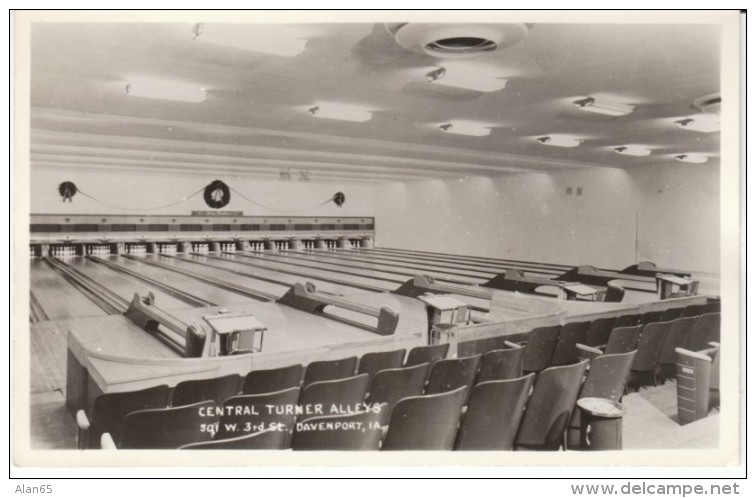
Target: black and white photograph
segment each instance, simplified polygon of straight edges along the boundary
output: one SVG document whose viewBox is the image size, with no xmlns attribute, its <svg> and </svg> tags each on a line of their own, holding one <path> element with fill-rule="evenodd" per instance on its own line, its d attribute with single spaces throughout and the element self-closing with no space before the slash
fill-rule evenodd
<svg viewBox="0 0 756 498">
<path fill-rule="evenodd" d="M 436 11 L 160 11 L 15 11 L 14 26 L 14 271 L 12 349 L 13 461 L 21 467 L 92 467 L 208 463 L 222 465 L 444 465 L 737 466 L 743 451 L 741 289 L 740 13 L 736 11 Z"/>
</svg>

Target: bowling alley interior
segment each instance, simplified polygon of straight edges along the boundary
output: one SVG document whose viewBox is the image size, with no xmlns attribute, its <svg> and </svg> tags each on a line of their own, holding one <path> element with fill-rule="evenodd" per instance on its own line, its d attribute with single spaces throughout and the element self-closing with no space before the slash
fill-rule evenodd
<svg viewBox="0 0 756 498">
<path fill-rule="evenodd" d="M 691 23 L 560 22 L 500 15 L 476 23 L 448 17 L 445 22 L 321 22 L 316 18 L 281 23 L 185 14 L 177 19 L 28 22 L 28 41 L 28 320 L 28 383 L 13 385 L 28 398 L 29 448 L 115 455 L 133 449 L 396 451 L 400 450 L 508 452 L 516 462 L 518 453 L 654 450 L 716 450 L 723 443 L 721 418 L 737 402 L 720 392 L 720 349 L 737 356 L 738 326 L 720 332 L 722 310 L 737 309 L 723 295 L 722 208 L 726 171 L 738 168 L 722 139 L 723 51 L 726 32 L 714 17 Z"/>
</svg>

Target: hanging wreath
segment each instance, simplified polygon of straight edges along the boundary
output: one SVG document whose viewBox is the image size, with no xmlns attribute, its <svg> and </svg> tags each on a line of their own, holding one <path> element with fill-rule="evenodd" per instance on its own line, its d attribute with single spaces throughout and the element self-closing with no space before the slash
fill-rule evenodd
<svg viewBox="0 0 756 498">
<path fill-rule="evenodd" d="M 77 192 L 77 188 L 74 182 L 66 181 L 59 184 L 59 194 L 63 197 L 62 202 L 72 202 L 72 198 Z"/>
<path fill-rule="evenodd" d="M 339 207 L 340 207 L 344 204 L 345 200 L 345 195 L 341 192 L 337 192 L 333 197 L 332 199 L 335 204 Z"/>
<path fill-rule="evenodd" d="M 223 208 L 225 206 L 230 202 L 230 189 L 225 183 L 219 180 L 215 180 L 206 186 L 204 190 L 204 199 L 207 205 L 212 208 L 217 209 Z"/>
</svg>

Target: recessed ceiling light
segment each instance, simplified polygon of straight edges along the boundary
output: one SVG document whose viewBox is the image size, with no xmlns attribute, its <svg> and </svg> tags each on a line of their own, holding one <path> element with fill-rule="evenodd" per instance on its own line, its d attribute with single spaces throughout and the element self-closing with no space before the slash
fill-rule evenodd
<svg viewBox="0 0 756 498">
<path fill-rule="evenodd" d="M 364 122 L 369 121 L 372 117 L 372 112 L 353 106 L 341 104 L 319 104 L 307 109 L 307 111 L 312 117 L 339 120 L 354 122 Z"/>
<path fill-rule="evenodd" d="M 633 106 L 625 104 L 604 99 L 597 99 L 593 97 L 587 97 L 573 102 L 573 105 L 577 108 L 584 111 L 596 113 L 613 116 L 621 116 L 629 114 L 634 110 Z"/>
<path fill-rule="evenodd" d="M 183 82 L 149 78 L 135 78 L 125 84 L 124 92 L 128 96 L 196 103 L 203 102 L 206 98 L 207 94 L 205 89 L 199 85 Z"/>
<path fill-rule="evenodd" d="M 506 87 L 508 80 L 501 78 L 488 75 L 478 74 L 459 68 L 440 67 L 426 74 L 426 80 L 433 84 L 482 92 L 492 92 L 501 90 Z"/>
<path fill-rule="evenodd" d="M 708 157 L 701 154 L 679 154 L 674 156 L 676 160 L 683 162 L 691 163 L 696 164 L 703 164 L 708 161 Z"/>
<path fill-rule="evenodd" d="M 562 147 L 570 148 L 579 146 L 582 142 L 582 140 L 578 139 L 560 136 L 543 136 L 536 139 L 537 142 L 543 145 Z"/>
<path fill-rule="evenodd" d="M 196 24 L 192 32 L 193 39 L 199 42 L 274 55 L 289 57 L 294 57 L 305 51 L 307 40 L 299 34 L 290 26 L 270 24 L 200 24 Z"/>
<path fill-rule="evenodd" d="M 718 132 L 720 129 L 720 119 L 718 114 L 701 114 L 694 117 L 687 117 L 680 119 L 674 121 L 675 125 L 683 129 L 705 133 L 709 133 Z"/>
<path fill-rule="evenodd" d="M 447 133 L 471 136 L 488 136 L 491 131 L 491 126 L 485 124 L 472 121 L 466 121 L 458 120 L 439 125 L 438 128 Z"/>
<path fill-rule="evenodd" d="M 651 150 L 645 147 L 639 146 L 628 145 L 615 147 L 612 149 L 617 153 L 623 155 L 636 156 L 640 157 L 643 156 L 647 156 L 651 154 Z"/>
</svg>

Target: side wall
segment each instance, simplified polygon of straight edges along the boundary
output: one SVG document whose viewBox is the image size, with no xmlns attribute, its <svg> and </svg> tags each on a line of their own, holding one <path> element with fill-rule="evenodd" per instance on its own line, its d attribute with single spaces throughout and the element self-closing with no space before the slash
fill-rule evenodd
<svg viewBox="0 0 756 498">
<path fill-rule="evenodd" d="M 449 181 L 439 180 L 385 184 L 378 188 L 380 201 L 376 215 L 376 245 L 382 246 L 568 264 L 592 264 L 600 267 L 621 268 L 638 261 L 649 260 L 661 265 L 715 273 L 719 273 L 719 170 L 710 166 L 674 164 L 663 168 L 645 167 L 622 169 L 574 169 L 557 172 L 510 175 L 491 178 L 475 177 Z M 582 188 L 582 195 L 575 195 L 578 187 Z M 572 187 L 572 195 L 566 193 L 568 187 Z"/>
</svg>

